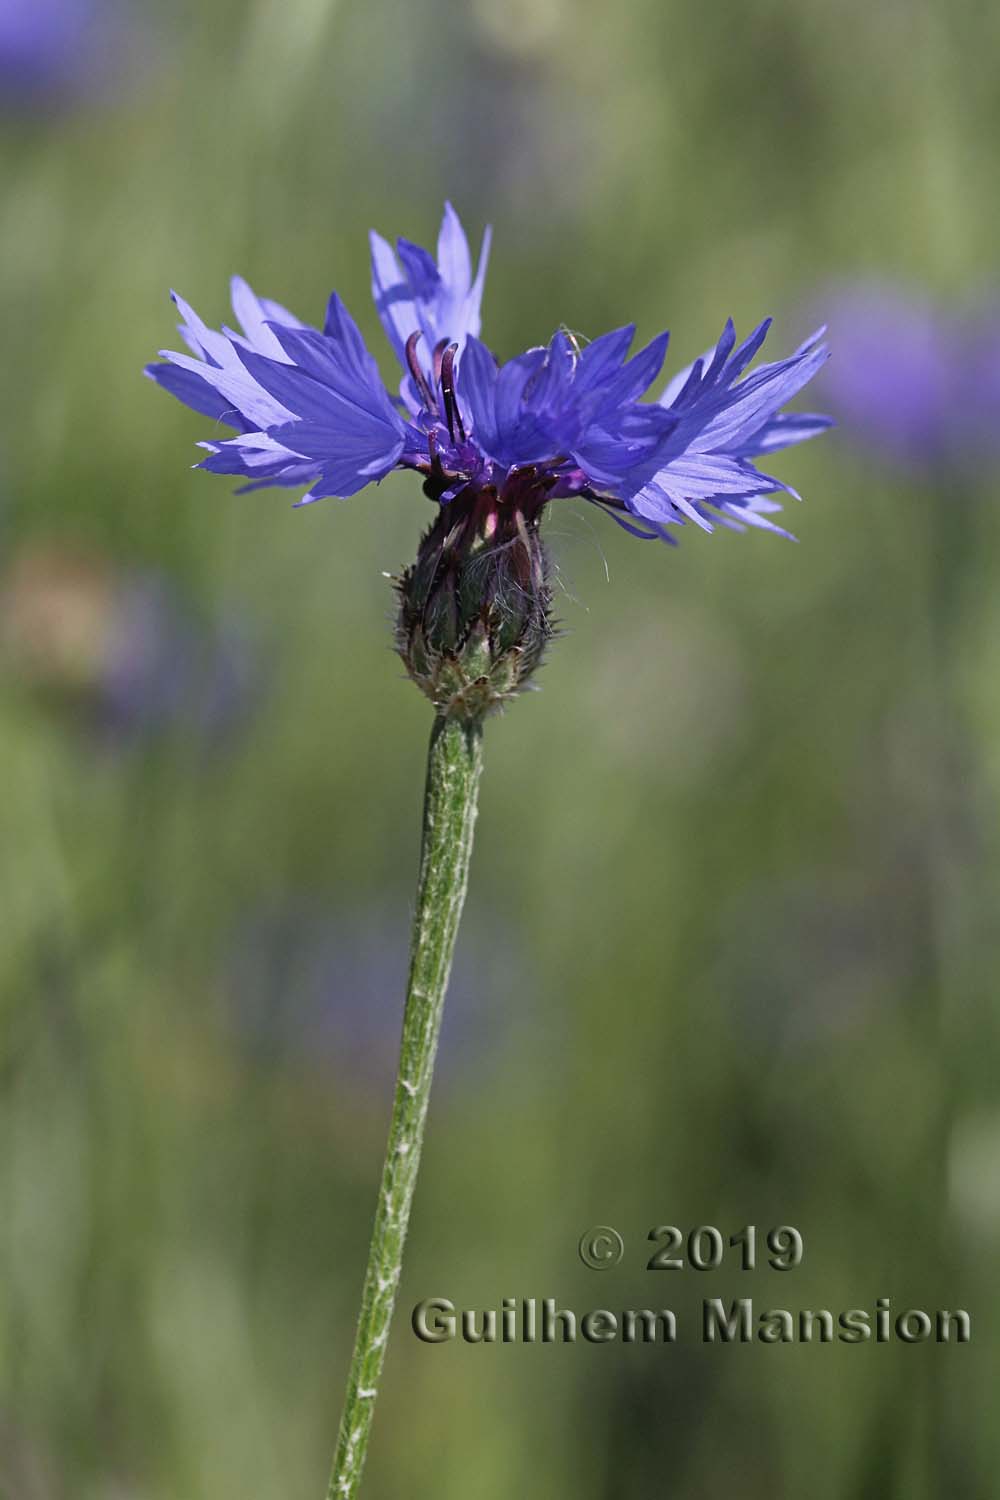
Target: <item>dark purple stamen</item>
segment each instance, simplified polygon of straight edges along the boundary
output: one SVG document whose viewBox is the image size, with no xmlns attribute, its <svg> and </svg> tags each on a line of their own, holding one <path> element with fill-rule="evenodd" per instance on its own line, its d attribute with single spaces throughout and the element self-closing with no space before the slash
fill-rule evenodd
<svg viewBox="0 0 1000 1500">
<path fill-rule="evenodd" d="M 448 339 L 443 337 L 433 349 L 432 364 L 435 385 L 440 385 L 443 355 L 448 346 Z"/>
<path fill-rule="evenodd" d="M 433 411 L 435 407 L 434 397 L 416 354 L 416 346 L 421 336 L 420 331 L 415 331 L 408 337 L 405 347 L 405 356 L 410 372 L 427 409 Z"/>
<path fill-rule="evenodd" d="M 440 474 L 442 470 L 441 458 L 438 449 L 437 435 L 434 429 L 430 429 L 427 434 L 428 452 L 432 471 Z"/>
<path fill-rule="evenodd" d="M 447 423 L 451 440 L 455 442 L 455 430 L 457 425 L 460 441 L 466 441 L 466 433 L 457 401 L 454 385 L 454 363 L 458 345 L 452 342 L 445 350 L 441 359 L 440 385 Z"/>
</svg>

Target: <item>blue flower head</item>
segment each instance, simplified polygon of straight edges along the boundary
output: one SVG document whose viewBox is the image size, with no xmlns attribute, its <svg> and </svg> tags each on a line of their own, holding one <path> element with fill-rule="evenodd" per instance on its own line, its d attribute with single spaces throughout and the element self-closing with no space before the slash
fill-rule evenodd
<svg viewBox="0 0 1000 1500">
<path fill-rule="evenodd" d="M 673 378 L 655 400 L 644 399 L 661 371 L 669 339 L 665 332 L 629 358 L 635 328 L 630 324 L 585 344 L 565 331 L 501 364 L 479 337 L 481 301 L 489 249 L 487 230 L 475 270 L 461 222 L 447 204 L 435 256 L 402 238 L 394 250 L 377 233 L 370 237 L 375 308 L 403 370 L 398 392 L 388 391 L 352 317 L 333 293 L 322 330 L 303 325 L 279 304 L 258 298 L 238 277 L 232 284 L 233 309 L 241 331 L 211 329 L 176 295 L 187 354 L 168 352 L 145 373 L 194 409 L 236 432 L 206 441 L 203 468 L 248 479 L 247 490 L 273 484 L 308 489 L 298 504 L 353 494 L 397 468 L 415 470 L 440 511 L 415 566 L 402 579 L 404 655 L 413 674 L 428 651 L 434 702 L 453 702 L 454 681 L 439 682 L 440 658 L 461 656 L 473 634 L 488 657 L 517 650 L 519 670 L 500 698 L 520 684 L 539 657 L 549 618 L 544 557 L 536 532 L 548 502 L 575 496 L 599 506 L 635 536 L 673 542 L 680 526 L 761 528 L 788 535 L 771 519 L 787 486 L 754 463 L 829 426 L 825 416 L 781 412 L 828 357 L 819 332 L 786 359 L 748 370 L 766 337 L 769 319 L 739 345 L 728 321 L 715 347 Z M 487 660 L 481 654 L 463 664 L 462 683 Z"/>
</svg>

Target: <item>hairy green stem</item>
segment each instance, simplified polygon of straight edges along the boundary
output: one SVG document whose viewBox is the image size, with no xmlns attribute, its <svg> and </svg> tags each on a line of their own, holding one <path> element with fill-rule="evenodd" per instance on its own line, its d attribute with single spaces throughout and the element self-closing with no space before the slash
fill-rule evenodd
<svg viewBox="0 0 1000 1500">
<path fill-rule="evenodd" d="M 357 1494 L 365 1458 L 401 1268 L 404 1243 L 419 1163 L 444 999 L 467 883 L 482 761 L 481 724 L 438 717 L 433 728 L 428 755 L 422 847 L 398 1077 L 342 1419 L 327 1500 L 344 1500 Z"/>
</svg>

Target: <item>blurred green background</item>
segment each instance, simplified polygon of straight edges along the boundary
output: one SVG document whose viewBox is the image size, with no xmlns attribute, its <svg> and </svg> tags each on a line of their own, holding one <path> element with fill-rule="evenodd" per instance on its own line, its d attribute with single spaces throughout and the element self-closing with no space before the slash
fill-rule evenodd
<svg viewBox="0 0 1000 1500">
<path fill-rule="evenodd" d="M 0 128 L 3 360 L 0 443 L 0 1495 L 7 1500 L 287 1500 L 325 1492 L 389 1107 L 430 712 L 390 654 L 391 572 L 410 559 L 431 509 L 405 475 L 355 499 L 292 511 L 282 490 L 233 498 L 225 480 L 189 471 L 207 424 L 141 379 L 142 363 L 176 342 L 170 285 L 218 325 L 231 272 L 315 322 L 335 285 L 391 368 L 368 295 L 367 228 L 432 244 L 447 195 L 474 236 L 495 223 L 484 335 L 504 357 L 566 325 L 592 335 L 635 318 L 642 340 L 672 328 L 671 371 L 707 347 L 730 312 L 741 331 L 774 312 L 773 358 L 803 337 L 831 279 L 900 278 L 948 307 L 992 286 L 1000 219 L 995 183 L 999 17 L 974 4 L 544 0 L 209 0 L 87 18 L 88 78 L 9 90 Z M 374 1496 L 762 1497 L 863 1500 L 993 1494 L 1000 1447 L 993 1407 L 1000 1195 L 999 1036 L 994 1002 L 1000 644 L 995 463 L 900 468 L 854 442 L 848 426 L 780 462 L 800 543 L 684 530 L 678 550 L 635 542 L 586 506 L 553 505 L 547 524 L 564 627 L 536 693 L 490 726 L 478 844 L 401 1295 L 364 1491 Z M 973 1344 L 703 1348 L 691 1319 L 702 1296 L 750 1296 L 763 1307 L 967 1307 Z M 673 1306 L 687 1329 L 675 1347 L 422 1345 L 408 1329 L 409 1309 L 428 1295 L 478 1309 L 548 1294 L 575 1309 Z M 799 1270 L 647 1273 L 648 1229 L 797 1225 L 806 1251 Z M 575 1246 L 593 1223 L 619 1228 L 626 1260 L 603 1274 L 583 1268 Z"/>
</svg>

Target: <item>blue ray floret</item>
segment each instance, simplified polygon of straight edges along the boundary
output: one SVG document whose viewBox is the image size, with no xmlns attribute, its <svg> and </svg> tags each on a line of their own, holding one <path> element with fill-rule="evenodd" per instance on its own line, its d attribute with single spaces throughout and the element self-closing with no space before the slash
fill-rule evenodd
<svg viewBox="0 0 1000 1500">
<path fill-rule="evenodd" d="M 426 494 L 444 507 L 461 498 L 460 511 L 476 510 L 481 529 L 515 514 L 533 525 L 547 502 L 575 496 L 599 505 L 636 536 L 671 541 L 678 526 L 762 528 L 788 535 L 771 519 L 787 486 L 754 463 L 831 425 L 825 416 L 781 412 L 828 358 L 821 330 L 786 359 L 748 371 L 768 332 L 768 319 L 740 345 L 728 321 L 715 347 L 671 380 L 657 400 L 644 400 L 662 368 L 668 341 L 666 332 L 629 358 L 635 328 L 629 325 L 584 344 L 563 331 L 501 365 L 480 338 L 480 307 L 489 249 L 486 232 L 474 276 L 466 235 L 453 209 L 447 204 L 435 257 L 402 238 L 394 250 L 378 234 L 371 237 L 372 287 L 376 309 L 403 371 L 398 394 L 389 393 L 353 319 L 334 293 L 321 331 L 304 325 L 277 303 L 257 297 L 239 277 L 232 282 L 233 309 L 241 330 L 212 330 L 175 294 L 188 355 L 166 351 L 145 373 L 188 405 L 236 433 L 204 441 L 206 470 L 247 478 L 246 490 L 274 484 L 308 489 L 299 504 L 354 493 L 399 467 L 420 473 Z"/>
</svg>

